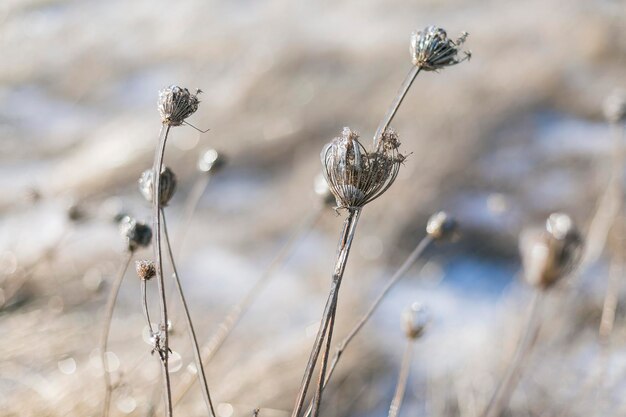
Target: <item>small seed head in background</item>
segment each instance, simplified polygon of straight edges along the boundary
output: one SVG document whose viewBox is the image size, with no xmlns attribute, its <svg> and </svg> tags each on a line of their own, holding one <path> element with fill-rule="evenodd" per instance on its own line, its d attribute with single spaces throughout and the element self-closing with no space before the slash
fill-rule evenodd
<svg viewBox="0 0 626 417">
<path fill-rule="evenodd" d="M 417 339 L 422 336 L 430 320 L 428 312 L 421 304 L 416 302 L 411 305 L 412 306 L 403 312 L 402 319 L 402 324 L 406 337 L 410 339 Z"/>
<path fill-rule="evenodd" d="M 626 91 L 622 90 L 616 90 L 610 95 L 606 98 L 603 104 L 603 112 L 606 120 L 612 123 L 621 123 L 626 122 Z"/>
<path fill-rule="evenodd" d="M 455 41 L 448 38 L 445 30 L 435 26 L 430 26 L 421 31 L 415 32 L 411 35 L 410 46 L 410 51 L 413 64 L 427 71 L 435 71 L 470 59 L 471 53 L 460 49 L 468 36 L 468 32 L 462 32 L 461 36 Z M 459 53 L 464 53 L 463 57 L 459 58 Z"/>
<path fill-rule="evenodd" d="M 197 111 L 199 103 L 198 95 L 202 91 L 197 89 L 196 94 L 190 93 L 188 89 L 173 85 L 159 91 L 158 108 L 163 124 L 171 126 L 179 126 L 190 116 Z"/>
<path fill-rule="evenodd" d="M 141 260 L 136 262 L 136 271 L 139 278 L 144 281 L 147 281 L 153 278 L 156 274 L 156 268 L 154 263 L 150 260 Z"/>
<path fill-rule="evenodd" d="M 322 149 L 321 156 L 324 176 L 331 192 L 335 196 L 337 207 L 350 209 L 359 208 L 379 197 L 389 188 L 396 178 L 401 164 L 405 158 L 398 151 L 399 143 L 397 135 L 392 129 L 387 129 L 383 134 L 376 150 L 368 153 L 360 142 L 358 134 L 346 126 L 342 132 L 341 136 L 335 138 Z"/>
<path fill-rule="evenodd" d="M 578 263 L 582 250 L 583 240 L 571 218 L 564 213 L 554 213 L 546 220 L 546 226 L 545 230 L 531 229 L 525 230 L 520 237 L 520 252 L 524 269 L 524 277 L 528 283 L 541 289 L 548 289 L 573 270 Z"/>
<path fill-rule="evenodd" d="M 426 231 L 427 233 L 432 239 L 440 241 L 446 241 L 455 239 L 458 235 L 458 222 L 444 211 L 440 211 L 432 215 L 427 222 Z"/>
<path fill-rule="evenodd" d="M 127 248 L 131 252 L 142 247 L 146 247 L 150 244 L 152 237 L 152 231 L 150 227 L 144 223 L 138 222 L 134 219 L 128 216 L 126 216 L 121 220 L 119 225 L 121 234 L 125 240 Z"/>
<path fill-rule="evenodd" d="M 177 177 L 169 167 L 163 167 L 160 180 L 160 197 L 162 206 L 166 206 L 174 195 L 177 185 Z M 145 170 L 138 181 L 139 186 L 139 190 L 146 200 L 149 202 L 153 201 L 153 169 Z"/>
<path fill-rule="evenodd" d="M 202 172 L 213 174 L 219 171 L 223 168 L 227 161 L 223 154 L 214 149 L 208 149 L 201 154 L 198 163 L 198 169 Z"/>
<path fill-rule="evenodd" d="M 324 175 L 320 173 L 315 177 L 314 182 L 314 190 L 315 192 L 326 206 L 331 206 L 335 204 L 335 198 L 330 189 Z"/>
</svg>

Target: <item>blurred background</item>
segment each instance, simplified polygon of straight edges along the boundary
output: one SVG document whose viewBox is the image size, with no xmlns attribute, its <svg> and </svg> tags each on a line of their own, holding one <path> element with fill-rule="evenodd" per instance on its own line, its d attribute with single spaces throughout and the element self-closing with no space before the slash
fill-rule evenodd
<svg viewBox="0 0 626 417">
<path fill-rule="evenodd" d="M 107 292 L 124 256 L 124 244 L 114 219 L 124 213 L 149 223 L 151 207 L 136 190 L 140 173 L 151 166 L 160 126 L 156 103 L 159 89 L 172 84 L 202 90 L 200 108 L 188 121 L 208 133 L 183 126 L 172 130 L 165 160 L 180 179 L 177 193 L 166 211 L 178 254 L 179 270 L 201 341 L 207 341 L 228 309 L 250 288 L 297 229 L 321 209 L 319 221 L 293 245 L 292 252 L 207 369 L 219 417 L 249 416 L 257 406 L 265 416 L 289 416 L 329 285 L 339 231 L 345 214 L 319 208 L 312 181 L 320 171 L 319 151 L 346 125 L 361 133 L 366 145 L 409 69 L 409 33 L 435 23 L 454 37 L 467 30 L 472 60 L 436 73 L 420 73 L 393 123 L 408 157 L 393 187 L 364 210 L 341 291 L 336 338 L 344 335 L 423 236 L 428 216 L 441 208 L 458 218 L 463 234 L 457 242 L 432 246 L 395 289 L 347 351 L 326 394 L 322 414 L 337 416 L 384 416 L 393 394 L 405 340 L 400 324 L 401 311 L 417 300 L 428 308 L 433 321 L 416 347 L 403 414 L 418 416 L 479 416 L 516 346 L 532 291 L 519 278 L 518 234 L 527 226 L 541 226 L 551 211 L 566 211 L 586 233 L 609 181 L 617 144 L 602 114 L 602 101 L 617 88 L 626 88 L 626 3 L 622 0 L 434 1 L 369 0 L 305 1 L 3 0 L 0 4 L 0 348 L 0 416 L 97 416 L 104 392 L 98 349 Z M 620 256 L 622 212 L 602 222 L 593 263 L 550 292 L 541 315 L 542 327 L 506 416 L 622 416 L 626 411 L 626 325 L 620 304 L 609 346 L 598 343 L 598 327 L 611 266 Z M 158 360 L 148 355 L 137 277 L 131 267 L 123 285 L 111 332 L 111 374 L 116 384 L 111 415 L 148 416 L 152 405 L 160 406 Z M 195 167 L 199 156 L 206 148 L 216 148 L 228 158 L 226 167 L 211 177 L 185 234 L 184 205 L 195 185 L 205 175 Z M 175 384 L 189 376 L 192 357 L 178 307 L 173 307 L 172 373 Z M 205 415 L 199 390 L 195 386 L 176 411 L 180 415 Z M 140 250 L 134 259 L 151 258 L 151 250 Z"/>
</svg>

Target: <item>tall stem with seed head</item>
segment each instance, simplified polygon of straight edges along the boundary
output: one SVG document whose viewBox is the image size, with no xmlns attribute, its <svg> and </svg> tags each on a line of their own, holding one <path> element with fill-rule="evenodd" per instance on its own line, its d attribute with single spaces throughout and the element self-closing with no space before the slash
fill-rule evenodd
<svg viewBox="0 0 626 417">
<path fill-rule="evenodd" d="M 361 208 L 350 208 L 340 237 L 334 271 L 332 277 L 331 287 L 326 304 L 312 350 L 307 363 L 302 381 L 297 397 L 295 406 L 291 417 L 298 417 L 302 410 L 313 372 L 326 337 L 327 335 L 330 343 L 330 336 L 332 336 L 332 327 L 335 323 L 332 319 L 338 299 L 338 294 L 355 233 L 359 217 L 361 212 Z M 325 380 L 325 372 L 320 373 L 320 384 Z M 321 390 L 318 390 L 320 393 L 317 403 L 321 402 Z M 321 367 L 326 367 L 324 362 Z M 323 360 L 327 360 L 327 354 Z"/>
<path fill-rule="evenodd" d="M 183 292 L 179 274 L 175 262 L 167 228 L 164 210 L 161 208 L 161 213 L 163 225 L 163 229 L 169 260 L 173 270 L 173 275 L 176 286 L 184 312 L 187 327 L 191 340 L 193 348 L 194 359 L 197 370 L 198 380 L 202 389 L 202 394 L 206 405 L 212 416 L 216 416 L 209 390 L 205 372 L 201 357 L 198 341 L 186 300 Z"/>
<path fill-rule="evenodd" d="M 108 341 L 113 315 L 121 286 L 133 256 L 133 251 L 128 251 L 114 280 L 108 297 L 105 309 L 105 316 L 100 343 L 100 351 L 105 383 L 105 395 L 103 404 L 102 417 L 109 417 L 110 406 L 112 391 L 112 385 L 110 376 L 108 371 L 107 360 Z"/>
<path fill-rule="evenodd" d="M 160 181 L 164 155 L 168 136 L 170 129 L 169 125 L 163 124 L 161 128 L 159 143 L 156 152 L 153 170 L 153 206 L 154 252 L 155 263 L 160 305 L 161 318 L 160 329 L 163 333 L 163 339 L 159 354 L 162 366 L 165 409 L 168 417 L 172 417 L 171 387 L 168 362 L 169 362 L 169 334 L 166 297 L 163 273 L 161 230 L 161 218 L 160 214 L 161 210 Z"/>
<path fill-rule="evenodd" d="M 306 216 L 304 220 L 297 230 L 292 234 L 254 284 L 246 293 L 238 303 L 233 306 L 218 326 L 217 330 L 203 347 L 202 362 L 206 367 L 227 339 L 241 319 L 261 293 L 279 267 L 284 264 L 298 242 L 302 240 L 306 235 L 310 231 L 320 218 L 325 206 L 321 205 L 314 208 L 312 212 Z M 179 403 L 193 385 L 195 379 L 187 379 L 176 392 L 173 402 L 174 406 Z"/>
</svg>

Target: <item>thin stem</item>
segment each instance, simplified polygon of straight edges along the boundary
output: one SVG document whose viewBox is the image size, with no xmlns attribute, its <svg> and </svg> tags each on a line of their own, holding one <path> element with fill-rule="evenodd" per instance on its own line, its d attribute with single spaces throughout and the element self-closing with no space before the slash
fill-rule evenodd
<svg viewBox="0 0 626 417">
<path fill-rule="evenodd" d="M 177 253 L 180 254 L 182 250 L 187 233 L 191 225 L 194 215 L 202 196 L 208 185 L 211 178 L 211 174 L 201 173 L 203 174 L 195 182 L 184 204 L 181 226 L 178 231 L 176 241 L 178 245 Z"/>
<path fill-rule="evenodd" d="M 421 69 L 421 67 L 416 66 L 412 66 L 387 112 L 385 116 L 380 123 L 374 136 L 374 148 L 377 149 L 383 134 L 387 129 L 392 121 L 402 102 L 409 90 L 411 86 Z"/>
<path fill-rule="evenodd" d="M 397 417 L 403 401 L 405 394 L 408 379 L 410 371 L 415 339 L 409 338 L 404 352 L 395 392 L 394 396 L 389 409 L 388 417 Z"/>
<path fill-rule="evenodd" d="M 202 392 L 206 405 L 212 416 L 216 416 L 211 398 L 204 368 L 202 363 L 200 351 L 195 330 L 193 324 L 188 306 L 184 295 L 180 279 L 174 259 L 168 232 L 164 210 L 161 209 L 162 220 L 163 224 L 163 230 L 170 263 L 174 272 L 173 276 L 180 299 L 185 315 L 186 323 L 193 347 L 194 359 L 197 370 L 198 380 L 202 388 Z"/>
<path fill-rule="evenodd" d="M 152 337 L 154 333 L 154 331 L 150 317 L 148 304 L 147 297 L 147 281 L 142 279 L 141 282 L 141 286 L 142 308 L 144 316 Z"/>
<path fill-rule="evenodd" d="M 100 349 L 101 359 L 105 384 L 105 394 L 102 413 L 102 417 L 108 417 L 110 409 L 111 398 L 113 389 L 110 376 L 108 371 L 107 360 L 108 341 L 113 315 L 121 286 L 133 256 L 133 252 L 129 251 L 125 257 L 119 270 L 113 282 L 107 301 L 105 309 L 105 317 L 100 342 Z"/>
<path fill-rule="evenodd" d="M 301 412 L 314 369 L 324 341 L 324 337 L 327 332 L 335 306 L 337 300 L 339 288 L 342 280 L 360 214 L 362 208 L 355 208 L 349 210 L 348 216 L 344 222 L 344 226 L 340 237 L 336 259 L 335 269 L 333 273 L 331 287 L 318 332 L 308 361 L 297 397 L 295 406 L 291 417 L 298 417 Z M 321 401 L 321 394 L 318 400 Z"/>
<path fill-rule="evenodd" d="M 161 128 L 159 143 L 156 153 L 153 169 L 153 194 L 154 250 L 154 254 L 158 287 L 161 315 L 161 322 L 160 329 L 163 333 L 163 343 L 159 354 L 162 366 L 165 409 L 167 417 L 172 417 L 171 387 L 168 363 L 169 359 L 169 335 L 165 287 L 163 273 L 162 251 L 161 244 L 161 219 L 160 212 L 161 208 L 160 185 L 160 176 L 163 165 L 164 154 L 170 126 L 164 124 Z"/>
<path fill-rule="evenodd" d="M 522 366 L 532 348 L 534 339 L 539 329 L 539 309 L 543 293 L 541 290 L 535 290 L 530 306 L 529 313 L 523 336 L 520 341 L 514 356 L 510 363 L 504 375 L 492 397 L 482 417 L 498 417 L 504 407 L 508 402 L 516 386 L 522 371 Z"/>
<path fill-rule="evenodd" d="M 395 285 L 406 273 L 414 263 L 418 260 L 425 250 L 433 241 L 431 237 L 426 235 L 419 243 L 397 271 L 396 271 L 383 290 L 377 297 L 363 316 L 359 319 L 350 332 L 342 341 L 339 345 L 333 357 L 327 373 L 323 388 L 325 388 L 333 374 L 340 359 L 343 353 L 347 347 L 354 338 L 371 317 L 388 293 Z M 312 410 L 312 404 L 310 404 L 304 415 L 306 417 L 310 415 Z"/>
<path fill-rule="evenodd" d="M 323 211 L 324 206 L 320 205 L 315 207 L 313 211 L 307 215 L 302 223 L 281 248 L 259 278 L 238 303 L 231 308 L 229 312 L 220 323 L 216 332 L 212 335 L 210 339 L 201 349 L 202 355 L 202 363 L 206 366 L 213 358 L 232 332 L 243 316 L 249 309 L 254 302 L 260 295 L 263 289 L 274 275 L 274 273 L 280 266 L 284 264 L 293 250 L 297 243 L 301 241 L 314 226 L 320 218 Z M 196 380 L 191 378 L 182 383 L 175 396 L 173 404 L 177 405 L 193 385 Z"/>
<path fill-rule="evenodd" d="M 324 348 L 317 386 L 313 401 L 313 406 L 312 413 L 313 417 L 318 417 L 320 408 L 327 366 L 332 340 L 332 335 L 334 326 L 337 304 L 337 292 L 333 303 L 333 307 L 326 335 L 326 342 Z"/>
</svg>

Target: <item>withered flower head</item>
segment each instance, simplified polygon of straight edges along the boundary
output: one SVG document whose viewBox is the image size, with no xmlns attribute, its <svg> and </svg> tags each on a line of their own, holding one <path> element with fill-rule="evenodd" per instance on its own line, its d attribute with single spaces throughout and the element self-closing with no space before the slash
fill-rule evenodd
<svg viewBox="0 0 626 417">
<path fill-rule="evenodd" d="M 127 249 L 132 252 L 141 247 L 146 247 L 150 244 L 152 237 L 152 232 L 151 227 L 141 222 L 137 222 L 134 218 L 127 216 L 121 220 L 119 225 L 121 234 L 126 241 Z"/>
<path fill-rule="evenodd" d="M 226 162 L 226 159 L 223 154 L 214 149 L 208 149 L 201 154 L 198 163 L 198 168 L 201 172 L 210 173 L 212 174 L 222 169 Z"/>
<path fill-rule="evenodd" d="M 190 93 L 188 89 L 173 85 L 159 91 L 158 108 L 163 124 L 171 126 L 179 126 L 190 116 L 197 111 L 199 103 L 198 95 L 202 90 L 197 90 L 195 94 Z"/>
<path fill-rule="evenodd" d="M 445 212 L 443 211 L 439 211 L 431 216 L 427 222 L 426 231 L 427 233 L 432 239 L 442 241 L 450 240 L 456 237 L 458 233 L 458 224 L 456 220 Z"/>
<path fill-rule="evenodd" d="M 603 104 L 603 110 L 606 120 L 613 123 L 626 122 L 626 91 L 620 90 L 616 90 L 610 95 L 606 98 Z"/>
<path fill-rule="evenodd" d="M 580 258 L 583 241 L 581 236 L 570 217 L 561 213 L 553 213 L 547 220 L 545 230 L 525 230 L 520 237 L 520 250 L 525 278 L 528 283 L 541 289 L 546 289 L 552 286 L 571 271 L 577 264 Z"/>
<path fill-rule="evenodd" d="M 349 209 L 360 208 L 380 196 L 389 188 L 396 178 L 401 164 L 405 158 L 398 151 L 399 143 L 397 134 L 391 129 L 386 129 L 376 150 L 368 153 L 360 142 L 358 134 L 345 126 L 341 135 L 333 140 L 322 149 L 321 156 L 324 176 L 331 192 L 335 196 L 337 207 Z"/>
<path fill-rule="evenodd" d="M 416 339 L 422 336 L 430 320 L 428 312 L 421 304 L 416 302 L 411 305 L 411 307 L 404 312 L 402 318 L 402 323 L 405 334 L 409 339 Z"/>
<path fill-rule="evenodd" d="M 169 167 L 163 167 L 161 172 L 160 185 L 159 184 L 161 205 L 166 206 L 174 195 L 177 185 L 177 177 Z M 153 201 L 153 169 L 148 169 L 142 173 L 138 181 L 140 192 L 149 203 Z"/>
<path fill-rule="evenodd" d="M 448 38 L 445 30 L 435 26 L 430 26 L 421 31 L 415 32 L 411 35 L 410 46 L 410 51 L 413 65 L 427 71 L 435 71 L 461 62 L 467 60 L 471 57 L 471 53 L 460 49 L 468 36 L 468 32 L 462 32 L 461 36 L 455 41 Z M 464 56 L 459 58 L 460 51 Z"/>
<path fill-rule="evenodd" d="M 140 279 L 144 281 L 147 281 L 153 278 L 156 274 L 156 268 L 154 262 L 147 260 L 140 260 L 135 262 L 136 270 L 137 274 Z"/>
</svg>

